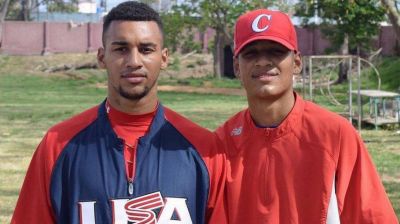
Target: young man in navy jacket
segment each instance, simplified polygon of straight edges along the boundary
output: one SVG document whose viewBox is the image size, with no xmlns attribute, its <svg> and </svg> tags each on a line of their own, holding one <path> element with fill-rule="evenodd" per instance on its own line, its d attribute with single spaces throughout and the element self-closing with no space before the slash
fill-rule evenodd
<svg viewBox="0 0 400 224">
<path fill-rule="evenodd" d="M 168 51 L 163 45 L 163 28 L 159 15 L 145 4 L 131 1 L 122 3 L 111 10 L 104 20 L 103 29 L 103 47 L 99 49 L 97 57 L 100 67 L 106 68 L 108 77 L 108 96 L 101 104 L 50 128 L 34 154 L 26 176 L 12 220 L 12 224 L 27 223 L 129 223 L 225 223 L 219 205 L 222 198 L 221 190 L 224 184 L 224 156 L 218 152 L 212 133 L 198 126 L 162 105 L 157 96 L 157 79 L 161 69 L 167 67 Z"/>
</svg>

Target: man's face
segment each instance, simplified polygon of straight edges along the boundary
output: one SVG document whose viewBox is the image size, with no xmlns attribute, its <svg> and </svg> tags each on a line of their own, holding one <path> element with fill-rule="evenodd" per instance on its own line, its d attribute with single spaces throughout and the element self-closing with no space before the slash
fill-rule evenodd
<svg viewBox="0 0 400 224">
<path fill-rule="evenodd" d="M 122 97 L 127 99 L 136 101 L 146 96 L 152 97 L 156 97 L 156 84 L 160 69 L 167 67 L 168 50 L 162 46 L 163 39 L 162 34 L 156 22 L 150 21 L 112 21 L 108 29 L 105 34 L 105 47 L 99 49 L 97 57 L 101 68 L 106 68 L 108 75 L 108 85 L 109 97 Z"/>
<path fill-rule="evenodd" d="M 277 42 L 265 40 L 261 40 L 259 41 L 254 41 L 243 48 L 237 57 L 234 58 L 234 64 L 236 73 L 247 93 L 248 98 L 262 98 L 277 99 L 286 94 L 292 94 L 293 73 L 299 73 L 301 69 L 301 59 L 299 54 L 293 52 Z"/>
</svg>

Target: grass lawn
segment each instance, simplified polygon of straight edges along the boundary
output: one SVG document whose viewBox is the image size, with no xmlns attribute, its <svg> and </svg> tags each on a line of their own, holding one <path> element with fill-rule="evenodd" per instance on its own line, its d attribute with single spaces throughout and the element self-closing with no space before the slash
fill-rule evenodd
<svg viewBox="0 0 400 224">
<path fill-rule="evenodd" d="M 0 223 L 9 223 L 28 164 L 37 145 L 48 128 L 54 124 L 99 103 L 104 99 L 107 91 L 103 88 L 98 88 L 96 84 L 105 78 L 94 74 L 86 79 L 74 79 L 58 76 L 52 77 L 20 73 L 18 72 L 8 75 L 0 70 Z M 246 106 L 246 98 L 237 96 L 214 95 L 161 92 L 159 95 L 163 104 L 185 115 L 196 122 L 212 130 L 233 114 Z M 400 135 L 392 130 L 381 130 L 377 131 L 363 130 L 362 134 L 372 155 L 390 198 L 396 210 L 398 217 L 400 217 Z"/>
</svg>

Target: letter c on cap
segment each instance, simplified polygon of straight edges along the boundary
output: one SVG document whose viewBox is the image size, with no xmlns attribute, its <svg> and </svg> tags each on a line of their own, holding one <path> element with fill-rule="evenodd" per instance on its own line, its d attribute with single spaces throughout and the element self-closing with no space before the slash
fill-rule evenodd
<svg viewBox="0 0 400 224">
<path fill-rule="evenodd" d="M 263 28 L 259 28 L 258 23 L 259 25 L 260 20 L 264 17 L 266 17 L 269 22 L 271 19 L 271 15 L 263 14 L 260 15 L 258 15 L 254 20 L 252 24 L 252 30 L 255 32 L 262 32 L 268 29 L 269 27 L 269 25 L 267 25 Z"/>
</svg>

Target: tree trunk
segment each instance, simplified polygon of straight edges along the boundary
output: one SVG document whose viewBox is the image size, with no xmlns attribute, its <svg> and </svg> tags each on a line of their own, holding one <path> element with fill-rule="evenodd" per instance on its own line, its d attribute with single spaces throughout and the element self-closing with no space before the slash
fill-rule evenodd
<svg viewBox="0 0 400 224">
<path fill-rule="evenodd" d="M 395 31 L 397 41 L 400 42 L 400 16 L 396 8 L 396 5 L 394 0 L 381 0 L 381 2 L 385 9 L 392 24 Z"/>
<path fill-rule="evenodd" d="M 5 20 L 5 18 L 7 14 L 9 4 L 10 0 L 5 0 L 0 10 L 0 47 L 1 49 L 2 39 L 2 32 L 3 24 Z"/>
<path fill-rule="evenodd" d="M 0 10 L 0 23 L 4 22 L 8 9 L 9 4 L 10 0 L 5 0 Z"/>
<path fill-rule="evenodd" d="M 214 38 L 214 44 L 215 44 L 213 52 L 213 67 L 214 77 L 219 78 L 221 78 L 221 61 L 222 63 L 221 56 L 221 52 L 222 38 L 222 33 L 220 30 L 216 29 L 216 34 Z"/>
<path fill-rule="evenodd" d="M 339 67 L 339 71 L 338 78 L 336 82 L 336 84 L 340 84 L 347 80 L 347 76 L 348 68 L 349 68 L 348 61 L 345 59 L 344 61 L 340 63 Z M 348 34 L 345 34 L 344 38 L 343 43 L 340 49 L 340 55 L 348 55 L 349 53 L 349 39 Z"/>
<path fill-rule="evenodd" d="M 30 0 L 21 0 L 21 3 L 22 7 L 20 12 L 18 18 L 23 21 L 29 21 L 30 17 L 31 0 L 30 2 Z"/>
</svg>

